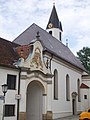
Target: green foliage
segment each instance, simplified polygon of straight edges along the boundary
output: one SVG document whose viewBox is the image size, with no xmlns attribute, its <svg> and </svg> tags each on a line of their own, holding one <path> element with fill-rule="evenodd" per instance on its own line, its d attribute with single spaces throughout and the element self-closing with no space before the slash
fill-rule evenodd
<svg viewBox="0 0 90 120">
<path fill-rule="evenodd" d="M 84 66 L 86 69 L 86 70 L 90 72 L 90 48 L 86 47 L 82 47 L 84 48 L 78 51 L 80 52 L 77 52 L 77 54 L 81 62 Z"/>
</svg>

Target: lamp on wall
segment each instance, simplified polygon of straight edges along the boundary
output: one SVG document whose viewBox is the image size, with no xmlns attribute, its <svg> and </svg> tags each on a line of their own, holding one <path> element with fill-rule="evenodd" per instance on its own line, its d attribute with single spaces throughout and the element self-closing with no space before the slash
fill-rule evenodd
<svg viewBox="0 0 90 120">
<path fill-rule="evenodd" d="M 3 106 L 3 111 L 2 120 L 4 120 L 5 110 L 5 95 L 7 91 L 8 87 L 7 84 L 3 84 L 2 87 L 2 92 L 4 93 Z"/>
<path fill-rule="evenodd" d="M 2 87 L 2 92 L 4 93 L 4 97 L 6 93 L 8 88 L 7 84 L 3 84 Z"/>
</svg>

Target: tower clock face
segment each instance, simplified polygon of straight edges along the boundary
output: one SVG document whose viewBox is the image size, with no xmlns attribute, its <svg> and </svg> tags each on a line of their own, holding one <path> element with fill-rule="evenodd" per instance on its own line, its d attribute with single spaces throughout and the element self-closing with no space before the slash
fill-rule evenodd
<svg viewBox="0 0 90 120">
<path fill-rule="evenodd" d="M 53 24 L 51 23 L 49 23 L 48 28 L 52 28 L 53 26 Z"/>
</svg>

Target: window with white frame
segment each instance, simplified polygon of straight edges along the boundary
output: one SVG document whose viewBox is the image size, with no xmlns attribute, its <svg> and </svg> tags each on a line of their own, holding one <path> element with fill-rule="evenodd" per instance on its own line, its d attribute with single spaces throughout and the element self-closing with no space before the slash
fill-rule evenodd
<svg viewBox="0 0 90 120">
<path fill-rule="evenodd" d="M 7 77 L 7 81 L 8 89 L 10 89 L 15 90 L 16 88 L 16 75 L 14 75 L 8 74 Z"/>
<path fill-rule="evenodd" d="M 10 105 L 5 105 L 5 116 L 7 117 L 11 116 L 15 116 L 15 105 L 12 105 L 8 104 Z"/>
</svg>

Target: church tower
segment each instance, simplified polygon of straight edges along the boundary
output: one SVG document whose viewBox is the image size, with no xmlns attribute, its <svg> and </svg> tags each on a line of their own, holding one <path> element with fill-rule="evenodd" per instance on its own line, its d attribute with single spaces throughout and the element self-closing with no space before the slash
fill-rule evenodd
<svg viewBox="0 0 90 120">
<path fill-rule="evenodd" d="M 48 32 L 57 39 L 61 41 L 62 43 L 62 33 L 63 29 L 62 31 L 62 25 L 60 21 L 59 20 L 55 6 L 55 5 L 54 3 L 53 7 L 49 20 L 49 21 L 46 28 L 47 32 Z"/>
</svg>

